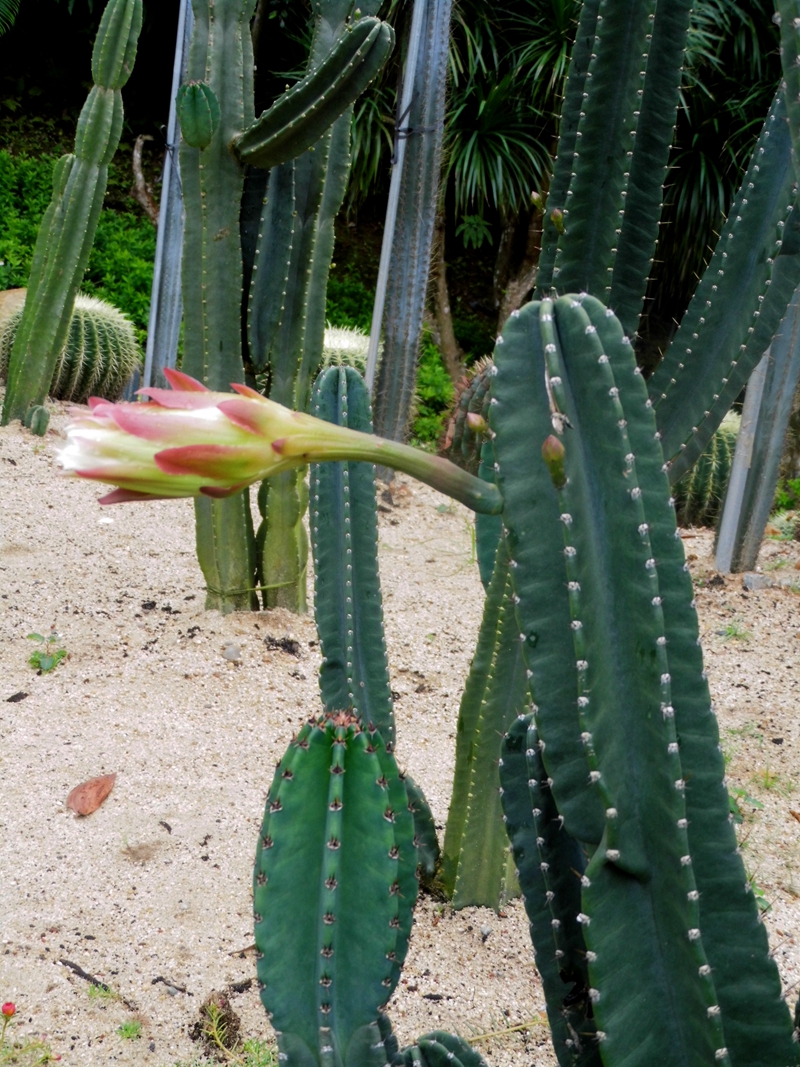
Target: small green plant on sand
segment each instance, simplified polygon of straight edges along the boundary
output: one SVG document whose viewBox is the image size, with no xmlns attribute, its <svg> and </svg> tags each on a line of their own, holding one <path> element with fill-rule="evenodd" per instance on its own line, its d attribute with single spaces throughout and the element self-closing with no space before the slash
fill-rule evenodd
<svg viewBox="0 0 800 1067">
<path fill-rule="evenodd" d="M 49 635 L 45 636 L 35 632 L 27 635 L 28 639 L 34 641 L 39 645 L 30 656 L 28 660 L 29 665 L 42 673 L 47 673 L 55 669 L 58 665 L 67 655 L 67 651 L 63 646 L 58 647 L 62 637 L 54 630 Z"/>
<path fill-rule="evenodd" d="M 18 1067 L 35 1067 L 52 1062 L 61 1058 L 53 1055 L 48 1045 L 38 1040 L 25 1038 L 18 1042 L 11 1040 L 7 1036 L 8 1027 L 17 1012 L 17 1008 L 13 1002 L 5 1002 L 0 1009 L 0 1014 L 2 1021 L 0 1028 L 0 1065 L 18 1065 Z"/>
<path fill-rule="evenodd" d="M 732 639 L 746 641 L 750 640 L 752 635 L 740 621 L 736 620 L 731 620 L 719 633 L 727 640 Z"/>
<path fill-rule="evenodd" d="M 225 1061 L 235 1067 L 277 1067 L 277 1049 L 275 1045 L 255 1039 L 247 1039 L 236 1052 L 225 1050 Z M 189 1062 L 183 1061 L 176 1062 L 174 1067 L 217 1067 L 219 1061 L 204 1057 Z"/>
<path fill-rule="evenodd" d="M 122 1023 L 117 1029 L 119 1036 L 126 1039 L 136 1039 L 141 1036 L 142 1024 L 138 1019 L 129 1019 Z"/>
<path fill-rule="evenodd" d="M 119 994 L 108 986 L 93 983 L 88 986 L 88 995 L 90 1000 L 94 1002 L 107 1001 L 114 1001 L 120 999 Z"/>
</svg>

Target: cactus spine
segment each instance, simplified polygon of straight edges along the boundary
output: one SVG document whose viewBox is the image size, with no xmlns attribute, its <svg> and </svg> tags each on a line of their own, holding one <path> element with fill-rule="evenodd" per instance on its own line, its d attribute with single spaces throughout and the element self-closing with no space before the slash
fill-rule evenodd
<svg viewBox="0 0 800 1067">
<path fill-rule="evenodd" d="M 102 18 L 92 53 L 92 75 L 95 82 L 78 120 L 74 154 L 63 157 L 55 167 L 53 181 L 54 194 L 39 231 L 28 286 L 26 306 L 11 356 L 1 423 L 24 418 L 29 407 L 43 405 L 70 327 L 74 301 L 89 257 L 106 188 L 109 164 L 119 143 L 123 120 L 121 91 L 132 71 L 142 19 L 142 0 L 109 0 Z"/>
<path fill-rule="evenodd" d="M 85 404 L 91 395 L 113 400 L 118 399 L 135 369 L 141 364 L 141 356 L 133 325 L 122 312 L 104 301 L 78 293 L 76 297 L 66 342 L 58 358 L 48 394 L 55 399 Z M 0 376 L 7 376 L 11 351 L 24 313 L 22 306 L 4 322 L 0 335 Z"/>
</svg>

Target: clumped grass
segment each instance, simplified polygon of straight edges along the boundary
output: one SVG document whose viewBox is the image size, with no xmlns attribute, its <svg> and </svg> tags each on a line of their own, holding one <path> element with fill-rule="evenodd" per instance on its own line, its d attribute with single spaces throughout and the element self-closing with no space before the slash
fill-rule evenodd
<svg viewBox="0 0 800 1067">
<path fill-rule="evenodd" d="M 125 1021 L 117 1028 L 117 1032 L 120 1037 L 130 1040 L 141 1038 L 142 1026 L 141 1021 L 134 1019 L 130 1019 Z"/>
<path fill-rule="evenodd" d="M 254 1039 L 247 1039 L 236 1052 L 226 1052 L 225 1060 L 233 1067 L 277 1067 L 278 1062 L 276 1046 L 267 1042 Z M 218 1067 L 219 1060 L 203 1057 L 188 1061 L 175 1062 L 174 1067 Z"/>
</svg>

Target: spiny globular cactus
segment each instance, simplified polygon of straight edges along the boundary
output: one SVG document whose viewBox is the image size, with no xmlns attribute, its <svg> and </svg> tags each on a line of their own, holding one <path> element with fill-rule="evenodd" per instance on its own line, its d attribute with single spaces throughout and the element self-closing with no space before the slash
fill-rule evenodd
<svg viewBox="0 0 800 1067">
<path fill-rule="evenodd" d="M 133 325 L 123 313 L 105 301 L 79 293 L 76 297 L 66 340 L 56 364 L 48 395 L 55 399 L 84 404 L 91 395 L 114 401 L 118 399 L 131 376 L 141 362 L 141 354 Z M 12 349 L 24 312 L 21 306 L 3 324 L 0 334 L 0 377 L 6 377 Z"/>
<path fill-rule="evenodd" d="M 697 460 L 693 467 L 674 484 L 673 491 L 678 522 L 682 525 L 714 526 L 721 510 L 731 470 L 741 419 L 736 413 L 729 413 Z"/>
<path fill-rule="evenodd" d="M 676 524 L 655 418 L 628 339 L 616 317 L 593 297 L 568 297 L 532 303 L 510 320 L 496 349 L 491 424 L 509 548 L 520 643 L 528 670 L 538 743 L 559 822 L 585 855 L 578 913 L 570 916 L 584 931 L 590 1003 L 603 1065 L 710 1063 L 763 1067 L 796 1062 L 791 1023 L 732 828 L 718 730 L 703 670 L 692 586 Z M 522 797 L 507 779 L 503 797 L 509 822 L 520 824 L 520 805 L 532 804 L 527 779 Z M 548 991 L 550 1015 L 564 1011 L 571 989 L 553 980 Z M 532 924 L 539 953 L 552 953 L 552 924 Z M 584 1062 L 566 1040 L 556 1046 L 562 1065 Z M 533 890 L 541 906 L 541 881 L 535 871 Z M 668 998 L 653 995 L 659 987 L 671 991 Z"/>
<path fill-rule="evenodd" d="M 391 751 L 374 728 L 363 728 L 358 718 L 344 711 L 304 726 L 279 764 L 269 794 L 257 852 L 254 883 L 255 929 L 262 1000 L 278 1036 L 280 1050 L 290 1067 L 311 1064 L 328 1067 L 343 1063 L 373 1064 L 373 1058 L 353 1056 L 380 1042 L 376 1018 L 396 987 L 408 944 L 417 889 L 413 818 L 408 807 L 407 793 Z"/>
<path fill-rule="evenodd" d="M 29 280 L 25 311 L 12 349 L 2 416 L 3 425 L 15 419 L 25 419 L 28 408 L 42 405 L 53 380 L 55 368 L 69 331 L 75 297 L 86 268 L 104 198 L 110 162 L 119 143 L 123 122 L 122 87 L 126 84 L 133 67 L 142 19 L 142 0 L 109 0 L 101 20 L 92 54 L 93 87 L 79 117 L 74 152 L 61 158 L 53 171 L 53 198 L 45 213 L 37 239 Z"/>
</svg>

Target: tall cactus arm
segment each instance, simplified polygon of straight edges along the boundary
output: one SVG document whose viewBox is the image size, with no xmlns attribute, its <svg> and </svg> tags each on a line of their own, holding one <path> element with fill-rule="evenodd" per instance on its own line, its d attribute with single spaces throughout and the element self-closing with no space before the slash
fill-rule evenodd
<svg viewBox="0 0 800 1067">
<path fill-rule="evenodd" d="M 795 0 L 777 0 L 777 16 L 780 26 L 780 47 L 785 95 L 792 136 L 796 176 L 800 179 L 800 4 Z"/>
<path fill-rule="evenodd" d="M 495 351 L 495 367 L 490 422 L 495 435 L 494 444 L 508 536 L 520 632 L 525 635 L 525 651 L 541 736 L 546 739 L 545 764 L 553 781 L 553 793 L 568 830 L 577 840 L 596 846 L 602 837 L 604 822 L 602 801 L 590 784 L 590 772 L 576 702 L 578 678 L 570 626 L 570 606 L 563 573 L 563 541 L 560 531 L 558 498 L 552 483 L 545 477 L 534 478 L 531 456 L 537 455 L 552 429 L 544 373 L 532 372 L 532 365 L 541 366 L 542 352 L 538 304 L 532 303 L 510 318 Z"/>
<path fill-rule="evenodd" d="M 678 104 L 683 58 L 692 4 L 691 0 L 660 0 L 652 26 L 652 39 L 632 156 L 625 208 L 617 237 L 611 288 L 607 301 L 629 336 L 633 336 L 638 325 L 657 238 L 663 200 L 663 190 Z"/>
<path fill-rule="evenodd" d="M 628 424 L 627 430 L 642 489 L 642 498 L 657 568 L 670 673 L 671 704 L 664 711 L 674 717 L 683 774 L 691 867 L 699 894 L 699 924 L 721 1011 L 726 1044 L 733 1067 L 762 1067 L 779 1062 L 793 1063 L 796 1055 L 777 970 L 768 953 L 767 936 L 748 885 L 731 820 L 717 726 L 704 673 L 692 584 L 670 505 L 660 449 L 652 447 L 656 429 L 652 411 L 641 404 L 641 377 L 628 371 L 630 357 L 619 324 L 587 300 L 584 304 L 611 360 Z"/>
<path fill-rule="evenodd" d="M 563 227 L 563 214 L 574 166 L 578 127 L 584 110 L 584 96 L 587 74 L 594 50 L 600 0 L 584 0 L 571 56 L 564 100 L 561 112 L 558 146 L 553 176 L 543 217 L 542 247 L 537 278 L 537 292 L 547 293 L 553 285 L 553 271 L 560 234 Z"/>
<path fill-rule="evenodd" d="M 630 185 L 632 155 L 640 123 L 640 111 L 651 42 L 652 21 L 656 6 L 655 0 L 602 0 L 598 15 L 594 47 L 587 75 L 576 139 L 571 178 L 563 208 L 563 233 L 560 238 L 551 281 L 560 292 L 588 291 L 608 302 L 620 225 L 627 212 L 626 200 Z"/>
<path fill-rule="evenodd" d="M 467 738 L 469 779 L 466 797 L 459 797 L 465 811 L 452 811 L 462 825 L 461 840 L 456 842 L 446 836 L 446 843 L 451 850 L 458 845 L 458 868 L 455 875 L 452 899 L 454 907 L 476 906 L 498 908 L 504 894 L 511 895 L 506 884 L 507 849 L 508 842 L 502 830 L 502 811 L 497 760 L 501 738 L 517 716 L 522 714 L 528 702 L 528 679 L 514 608 L 507 546 L 501 541 L 497 551 L 496 569 L 502 577 L 500 614 L 498 619 L 492 666 L 482 691 L 469 688 L 470 699 L 478 698 L 476 708 L 461 707 L 458 724 L 468 717 L 476 720 L 473 734 Z M 461 767 L 454 771 L 458 779 Z"/>
<path fill-rule="evenodd" d="M 590 999 L 586 947 L 582 926 L 576 918 L 581 912 L 581 881 L 586 863 L 585 855 L 563 826 L 548 783 L 533 714 L 519 717 L 503 740 L 500 764 L 504 817 L 529 921 L 537 968 L 542 980 L 555 1051 L 561 1067 L 602 1067 Z"/>
<path fill-rule="evenodd" d="M 315 615 L 323 660 L 320 672 L 321 696 L 327 711 L 353 707 L 364 722 L 374 724 L 388 743 L 394 743 L 395 728 L 383 624 L 382 600 L 377 557 L 377 517 L 373 465 L 342 462 L 312 465 L 310 484 L 311 531 L 315 571 Z M 371 433 L 369 398 L 363 381 L 353 368 L 330 368 L 321 374 L 314 389 L 314 415 L 327 421 Z"/>
<path fill-rule="evenodd" d="M 689 469 L 703 451 L 770 342 L 800 281 L 800 219 L 795 205 L 796 181 L 791 155 L 791 140 L 783 94 L 778 92 L 709 265 L 665 357 L 650 380 L 649 389 L 673 483 Z"/>
<path fill-rule="evenodd" d="M 578 683 L 576 690 L 579 718 L 594 785 L 604 805 L 605 835 L 588 864 L 582 896 L 592 998 L 604 1063 L 645 1064 L 657 1056 L 667 1064 L 726 1061 L 718 1005 L 703 953 L 698 925 L 696 891 L 689 866 L 683 793 L 674 784 L 683 780 L 674 720 L 662 714 L 662 705 L 670 706 L 669 675 L 662 605 L 637 470 L 614 375 L 595 326 L 578 299 L 564 298 L 536 306 L 541 330 L 536 373 L 547 382 L 543 414 L 560 433 L 563 475 L 555 477 L 562 542 L 561 581 L 567 580 Z M 498 370 L 493 425 L 501 480 L 511 481 L 515 474 L 504 473 L 503 389 L 505 345 L 495 353 Z M 635 361 L 628 343 L 627 374 L 637 380 Z M 626 931 L 636 931 L 635 943 L 626 951 Z M 540 721 L 545 761 L 550 743 Z M 643 410 L 646 397 L 640 382 L 639 402 Z"/>
<path fill-rule="evenodd" d="M 300 82 L 282 96 L 248 129 L 235 135 L 230 144 L 240 163 L 270 169 L 300 155 L 317 142 L 337 119 L 345 113 L 384 65 L 393 48 L 394 36 L 392 27 L 376 18 L 361 18 L 336 43 L 328 56 Z"/>
<path fill-rule="evenodd" d="M 253 255 L 252 273 L 247 288 L 248 363 L 256 372 L 265 371 L 285 314 L 293 244 L 296 238 L 295 187 L 295 168 L 293 160 L 269 172 Z"/>
<path fill-rule="evenodd" d="M 485 696 L 495 657 L 498 630 L 508 576 L 508 563 L 496 567 L 487 591 L 477 645 L 461 700 L 456 730 L 456 754 L 452 795 L 445 832 L 442 868 L 442 884 L 450 897 L 454 892 L 468 808 L 472 767 L 475 758 L 476 738 L 480 715 L 481 704 Z"/>
<path fill-rule="evenodd" d="M 69 329 L 75 297 L 86 268 L 102 206 L 107 182 L 108 166 L 116 150 L 122 130 L 123 114 L 121 91 L 132 70 L 142 19 L 142 0 L 108 0 L 93 48 L 92 67 L 95 83 L 81 113 L 76 134 L 74 157 L 57 165 L 54 181 L 54 210 L 46 212 L 38 237 L 34 263 L 33 292 L 29 292 L 22 324 L 12 352 L 1 422 L 24 418 L 29 407 L 43 404 Z"/>
</svg>

